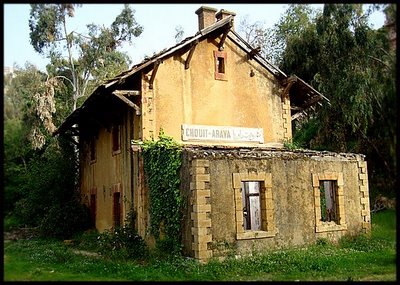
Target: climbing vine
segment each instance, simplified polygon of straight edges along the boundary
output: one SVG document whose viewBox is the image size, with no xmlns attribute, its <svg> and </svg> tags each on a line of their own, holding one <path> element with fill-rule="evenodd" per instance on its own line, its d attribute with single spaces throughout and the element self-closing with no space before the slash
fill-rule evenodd
<svg viewBox="0 0 400 285">
<path fill-rule="evenodd" d="M 159 139 L 154 141 L 154 139 L 145 141 L 142 146 L 143 152 L 144 169 L 147 184 L 149 188 L 150 197 L 150 233 L 155 237 L 157 246 L 165 252 L 178 253 L 181 249 L 181 219 L 182 213 L 181 211 L 182 199 L 179 188 L 180 184 L 180 169 L 182 162 L 182 151 L 181 146 L 170 137 L 165 135 L 162 129 L 160 130 Z"/>
</svg>

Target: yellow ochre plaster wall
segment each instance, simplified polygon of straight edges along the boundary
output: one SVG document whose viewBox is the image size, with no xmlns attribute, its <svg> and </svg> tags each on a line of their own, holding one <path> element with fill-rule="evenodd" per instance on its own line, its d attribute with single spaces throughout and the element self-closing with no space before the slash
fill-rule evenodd
<svg viewBox="0 0 400 285">
<path fill-rule="evenodd" d="M 189 51 L 180 56 L 174 56 L 164 60 L 159 66 L 155 77 L 153 89 L 149 89 L 148 84 L 152 71 L 144 75 L 142 82 L 143 109 L 142 120 L 144 138 L 156 137 L 161 127 L 167 135 L 182 143 L 181 124 L 242 127 L 251 128 L 262 128 L 264 135 L 264 145 L 259 143 L 215 142 L 202 141 L 201 144 L 210 144 L 268 146 L 268 145 L 281 146 L 283 140 L 291 138 L 289 100 L 281 100 L 282 89 L 272 74 L 254 60 L 249 60 L 246 53 L 227 38 L 223 50 L 227 55 L 225 73 L 226 80 L 215 80 L 215 61 L 213 52 L 218 50 L 219 39 L 211 40 L 204 40 L 198 43 L 191 60 L 189 69 L 185 69 L 185 61 L 188 56 Z M 184 143 L 193 144 L 193 141 Z"/>
</svg>

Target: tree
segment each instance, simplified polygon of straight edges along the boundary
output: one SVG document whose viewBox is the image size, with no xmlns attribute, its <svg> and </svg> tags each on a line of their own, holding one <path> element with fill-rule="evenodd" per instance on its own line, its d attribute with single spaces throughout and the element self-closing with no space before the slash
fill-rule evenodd
<svg viewBox="0 0 400 285">
<path fill-rule="evenodd" d="M 127 3 L 121 12 L 109 28 L 98 26 L 94 24 L 86 25 L 89 31 L 88 35 L 83 35 L 75 31 L 68 31 L 67 26 L 67 19 L 74 16 L 75 8 L 82 5 L 76 4 L 31 4 L 30 20 L 29 21 L 31 44 L 38 53 L 45 54 L 50 58 L 51 62 L 59 72 L 64 74 L 58 76 L 70 83 L 73 89 L 73 111 L 77 106 L 77 100 L 81 97 L 87 95 L 87 87 L 90 81 L 94 80 L 98 82 L 127 68 L 126 63 L 128 60 L 127 56 L 116 50 L 121 44 L 127 42 L 131 44 L 133 37 L 138 37 L 144 29 L 135 21 L 134 12 Z M 108 73 L 110 63 L 114 63 L 113 74 Z M 62 59 L 62 53 L 66 50 L 67 54 L 67 59 Z M 77 52 L 78 56 L 74 57 Z"/>
<path fill-rule="evenodd" d="M 366 154 L 370 170 L 371 181 L 376 185 L 378 176 L 385 177 L 385 182 L 386 191 L 392 189 L 396 180 L 395 173 L 396 162 L 395 157 L 395 89 L 396 68 L 395 63 L 395 53 L 390 50 L 388 34 L 384 29 L 378 30 L 372 30 L 368 24 L 368 17 L 370 10 L 364 13 L 361 4 L 325 4 L 322 14 L 318 15 L 315 21 L 304 29 L 300 33 L 289 37 L 280 67 L 287 72 L 300 76 L 313 84 L 321 92 L 330 99 L 331 105 L 324 104 L 315 114 L 313 118 L 303 124 L 301 128 L 295 130 L 295 138 L 302 137 L 311 148 L 321 148 L 341 152 L 356 152 Z M 304 136 L 307 132 L 308 137 Z"/>
<path fill-rule="evenodd" d="M 74 16 L 74 8 L 80 5 L 68 4 L 32 4 L 29 23 L 31 42 L 36 51 L 47 56 L 51 60 L 46 73 L 39 71 L 30 63 L 23 69 L 17 70 L 14 77 L 6 78 L 4 89 L 5 93 L 4 100 L 8 107 L 4 117 L 5 133 L 4 143 L 5 149 L 4 167 L 5 171 L 5 212 L 14 214 L 22 224 L 39 228 L 43 234 L 62 237 L 70 236 L 74 231 L 86 228 L 89 216 L 86 208 L 80 204 L 80 198 L 77 186 L 77 167 L 75 157 L 76 152 L 74 146 L 63 138 L 51 136 L 56 124 L 60 124 L 73 109 L 79 104 L 78 99 L 83 99 L 101 81 L 126 69 L 129 59 L 127 55 L 118 51 L 118 47 L 125 42 L 130 42 L 142 32 L 142 27 L 137 24 L 133 16 L 134 12 L 127 4 L 109 28 L 102 27 L 92 24 L 88 25 L 88 35 L 83 35 L 66 29 L 67 18 Z M 62 56 L 65 51 L 68 57 Z"/>
<path fill-rule="evenodd" d="M 246 40 L 254 47 L 261 47 L 261 55 L 276 65 L 280 64 L 282 60 L 282 55 L 288 43 L 289 39 L 303 32 L 312 22 L 315 18 L 318 11 L 314 9 L 308 4 L 290 4 L 284 14 L 280 18 L 278 22 L 271 28 L 266 28 L 263 23 L 258 21 L 253 23 L 250 23 L 247 16 L 240 21 L 239 31 L 243 33 Z"/>
<path fill-rule="evenodd" d="M 38 108 L 46 109 L 42 100 L 35 97 L 38 92 L 46 93 L 46 86 L 41 83 L 46 81 L 47 75 L 40 71 L 34 66 L 28 63 L 24 68 L 19 68 L 15 71 L 15 75 L 6 82 L 4 88 L 4 100 L 12 101 L 13 115 L 4 117 L 4 197 L 3 210 L 4 216 L 11 214 L 23 225 L 33 227 L 39 227 L 42 233 L 48 236 L 69 236 L 75 231 L 88 227 L 87 209 L 80 204 L 75 178 L 77 171 L 71 145 L 62 139 L 52 137 L 43 130 L 46 126 L 39 124 L 41 120 Z M 38 128 L 46 138 L 47 144 L 42 148 L 37 148 L 34 144 L 38 142 L 30 140 L 33 130 Z M 60 119 L 56 113 L 55 120 Z"/>
<path fill-rule="evenodd" d="M 244 38 L 252 47 L 260 49 L 260 55 L 271 61 L 272 63 L 276 63 L 276 55 L 277 53 L 276 44 L 274 43 L 273 30 L 268 28 L 264 27 L 264 23 L 257 21 L 250 24 L 248 15 L 241 19 L 239 27 L 239 31 L 244 35 Z"/>
<path fill-rule="evenodd" d="M 396 166 L 396 104 L 396 61 L 395 44 L 390 39 L 390 35 L 396 28 L 395 13 L 396 15 L 396 4 L 377 4 L 368 6 L 364 12 L 362 4 L 326 4 L 322 11 L 314 10 L 308 5 L 291 4 L 272 29 L 266 29 L 258 22 L 251 24 L 243 20 L 241 26 L 247 40 L 254 45 L 261 46 L 266 58 L 270 59 L 288 74 L 295 74 L 305 80 L 330 99 L 331 105 L 324 104 L 302 119 L 293 122 L 295 143 L 308 148 L 330 150 L 340 152 L 354 152 L 366 154 L 369 167 L 370 180 L 373 188 L 380 187 L 383 191 L 393 190 L 396 182 L 395 170 Z M 387 27 L 374 31 L 368 24 L 369 15 L 376 10 L 383 10 L 387 18 Z M 275 49 L 270 46 L 275 45 Z"/>
<path fill-rule="evenodd" d="M 102 81 L 113 76 L 127 69 L 130 61 L 127 55 L 117 50 L 125 42 L 131 43 L 133 38 L 139 36 L 144 29 L 135 21 L 134 12 L 127 3 L 108 29 L 94 24 L 87 24 L 88 34 L 84 35 L 75 31 L 68 31 L 67 26 L 68 18 L 74 17 L 75 9 L 80 4 L 31 4 L 29 24 L 31 44 L 38 53 L 46 55 L 50 59 L 50 63 L 47 67 L 48 77 L 43 83 L 44 88 L 40 91 L 34 93 L 37 105 L 37 111 L 44 127 L 44 131 L 51 134 L 55 130 L 53 115 L 56 111 L 57 105 L 61 105 L 64 114 L 76 109 L 78 105 L 78 100 L 86 98 Z M 35 147 L 40 148 L 44 145 L 45 141 L 43 130 L 36 126 L 33 130 L 33 139 Z M 72 94 L 72 97 L 64 96 L 58 102 L 55 96 L 56 88 L 64 89 L 60 94 Z M 68 57 L 62 57 L 66 53 Z"/>
<path fill-rule="evenodd" d="M 184 31 L 181 25 L 179 25 L 175 27 L 175 31 L 176 31 L 175 37 L 176 43 L 178 43 L 182 40 L 184 33 Z"/>
</svg>

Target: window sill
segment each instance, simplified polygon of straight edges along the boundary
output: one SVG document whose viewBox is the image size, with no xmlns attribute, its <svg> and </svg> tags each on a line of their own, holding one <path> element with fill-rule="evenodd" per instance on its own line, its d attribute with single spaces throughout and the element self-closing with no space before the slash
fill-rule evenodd
<svg viewBox="0 0 400 285">
<path fill-rule="evenodd" d="M 245 232 L 236 234 L 236 239 L 240 240 L 247 239 L 251 239 L 266 238 L 273 237 L 276 235 L 276 231 L 247 231 Z"/>
<path fill-rule="evenodd" d="M 221 73 L 215 73 L 215 79 L 218 80 L 224 81 L 228 81 L 226 75 L 227 74 Z"/>
<path fill-rule="evenodd" d="M 114 151 L 112 153 L 113 156 L 117 155 L 121 153 L 121 149 Z"/>
<path fill-rule="evenodd" d="M 316 232 L 323 232 L 336 231 L 347 230 L 347 224 L 343 224 L 339 225 L 333 222 L 325 222 L 318 224 L 316 227 Z"/>
</svg>

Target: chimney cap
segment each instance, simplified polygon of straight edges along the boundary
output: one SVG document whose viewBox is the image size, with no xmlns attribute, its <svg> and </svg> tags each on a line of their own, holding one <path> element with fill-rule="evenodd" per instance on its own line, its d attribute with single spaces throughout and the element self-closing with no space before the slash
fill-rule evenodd
<svg viewBox="0 0 400 285">
<path fill-rule="evenodd" d="M 196 10 L 195 13 L 198 14 L 199 14 L 205 10 L 207 10 L 211 12 L 215 12 L 213 13 L 217 12 L 217 9 L 210 7 L 206 6 L 202 6 Z"/>
<path fill-rule="evenodd" d="M 223 15 L 229 15 L 236 16 L 236 14 L 237 13 L 233 12 L 223 9 L 222 9 L 217 13 L 216 14 L 216 18 L 223 18 L 222 14 Z"/>
</svg>

